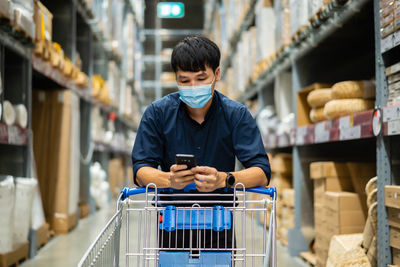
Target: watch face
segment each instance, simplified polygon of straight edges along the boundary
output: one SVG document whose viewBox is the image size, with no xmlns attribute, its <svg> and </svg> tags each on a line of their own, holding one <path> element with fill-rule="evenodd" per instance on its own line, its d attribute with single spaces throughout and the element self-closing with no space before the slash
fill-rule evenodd
<svg viewBox="0 0 400 267">
<path fill-rule="evenodd" d="M 235 177 L 233 175 L 229 175 L 228 182 L 229 185 L 232 186 L 234 185 L 235 181 Z"/>
</svg>

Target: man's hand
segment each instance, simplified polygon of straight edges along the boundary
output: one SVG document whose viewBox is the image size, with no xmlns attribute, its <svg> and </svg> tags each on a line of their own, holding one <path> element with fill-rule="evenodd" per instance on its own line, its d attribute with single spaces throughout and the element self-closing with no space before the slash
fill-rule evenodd
<svg viewBox="0 0 400 267">
<path fill-rule="evenodd" d="M 226 177 L 225 176 L 220 174 L 215 168 L 202 166 L 198 166 L 191 169 L 191 170 L 195 175 L 194 174 L 195 179 L 194 182 L 196 183 L 196 187 L 199 192 L 211 192 L 219 188 L 225 187 L 225 181 Z"/>
<path fill-rule="evenodd" d="M 182 189 L 187 185 L 194 182 L 195 177 L 194 176 L 194 172 L 193 174 L 192 170 L 187 170 L 187 166 L 185 165 L 177 165 L 175 164 L 170 167 L 170 187 L 177 189 Z"/>
</svg>

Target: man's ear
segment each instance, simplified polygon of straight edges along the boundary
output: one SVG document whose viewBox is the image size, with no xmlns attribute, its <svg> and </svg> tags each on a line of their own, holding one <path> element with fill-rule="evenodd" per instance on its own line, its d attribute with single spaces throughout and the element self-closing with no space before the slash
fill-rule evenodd
<svg viewBox="0 0 400 267">
<path fill-rule="evenodd" d="M 221 77 L 221 68 L 219 67 L 218 66 L 215 72 L 216 77 L 216 81 L 220 81 Z"/>
</svg>

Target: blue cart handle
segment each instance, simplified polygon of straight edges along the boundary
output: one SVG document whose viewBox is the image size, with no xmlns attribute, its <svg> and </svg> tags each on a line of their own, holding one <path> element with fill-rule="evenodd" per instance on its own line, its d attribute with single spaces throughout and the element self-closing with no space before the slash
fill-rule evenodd
<svg viewBox="0 0 400 267">
<path fill-rule="evenodd" d="M 273 199 L 277 198 L 276 197 L 276 187 L 256 187 L 254 188 L 249 188 L 245 189 L 247 193 L 248 192 L 268 195 Z M 130 196 L 135 195 L 142 194 L 146 193 L 146 188 L 144 187 L 138 187 L 132 188 L 126 187 L 122 189 L 121 194 L 121 200 L 124 200 Z M 159 193 L 170 193 L 189 192 L 194 190 L 197 191 L 195 183 L 191 183 L 184 188 L 179 190 L 178 189 L 168 188 L 158 188 L 157 191 Z M 232 192 L 235 190 L 232 188 L 224 188 L 223 190 L 226 192 Z M 149 188 L 148 187 L 147 192 L 155 192 L 154 188 Z M 236 191 L 243 191 L 243 188 L 236 187 Z"/>
</svg>

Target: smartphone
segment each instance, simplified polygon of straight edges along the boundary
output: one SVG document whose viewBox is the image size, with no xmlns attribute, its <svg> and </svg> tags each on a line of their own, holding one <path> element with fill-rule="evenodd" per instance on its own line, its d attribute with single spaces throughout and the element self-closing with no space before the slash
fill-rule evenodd
<svg viewBox="0 0 400 267">
<path fill-rule="evenodd" d="M 195 157 L 194 155 L 186 154 L 176 154 L 176 164 L 179 165 L 187 165 L 188 168 L 186 169 L 190 169 L 197 166 Z"/>
</svg>

